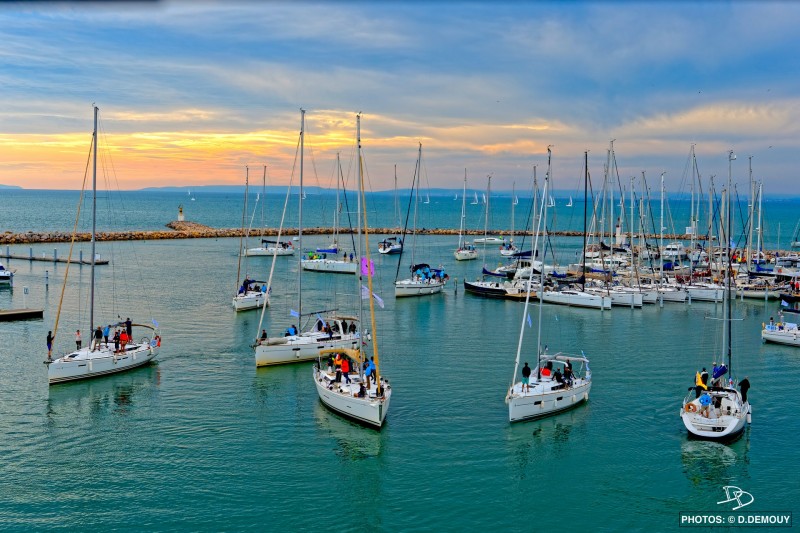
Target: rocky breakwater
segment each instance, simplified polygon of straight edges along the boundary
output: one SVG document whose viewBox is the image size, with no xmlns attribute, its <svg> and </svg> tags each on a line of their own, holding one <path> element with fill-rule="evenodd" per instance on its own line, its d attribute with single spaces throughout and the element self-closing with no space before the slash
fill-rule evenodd
<svg viewBox="0 0 800 533">
<path fill-rule="evenodd" d="M 245 230 L 238 228 L 212 228 L 192 221 L 173 221 L 165 225 L 171 231 L 138 231 L 98 232 L 97 241 L 149 240 L 240 237 L 244 235 Z M 70 242 L 72 234 L 68 232 L 33 232 L 15 233 L 8 231 L 0 234 L 0 245 Z M 458 229 L 423 228 L 417 230 L 417 234 L 426 235 L 458 235 Z M 331 227 L 310 227 L 303 230 L 304 235 L 326 235 L 334 233 Z M 394 235 L 403 233 L 400 228 L 373 228 L 369 233 Z M 250 231 L 250 237 L 256 237 L 261 235 L 275 237 L 278 233 L 278 228 L 261 231 Z M 583 237 L 580 231 L 551 231 L 549 235 L 579 237 Z M 92 234 L 86 232 L 76 234 L 75 240 L 79 242 L 89 242 Z M 664 235 L 665 240 L 689 240 L 689 235 Z M 281 236 L 292 236 L 298 233 L 296 227 L 282 230 Z M 488 234 L 505 236 L 511 233 L 505 230 L 489 230 Z M 482 230 L 465 230 L 468 235 L 484 235 Z M 340 230 L 340 233 L 355 233 L 350 230 Z M 518 237 L 524 232 L 517 232 Z M 532 235 L 530 231 L 524 234 Z"/>
</svg>

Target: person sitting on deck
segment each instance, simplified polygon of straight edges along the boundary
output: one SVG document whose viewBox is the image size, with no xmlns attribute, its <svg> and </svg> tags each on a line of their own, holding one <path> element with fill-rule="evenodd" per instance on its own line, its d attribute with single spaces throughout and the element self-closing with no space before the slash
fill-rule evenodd
<svg viewBox="0 0 800 533">
<path fill-rule="evenodd" d="M 267 340 L 267 333 L 265 329 L 262 329 L 262 331 L 260 339 L 263 341 Z"/>
<path fill-rule="evenodd" d="M 564 385 L 564 380 L 560 369 L 557 368 L 552 378 L 562 386 Z"/>
</svg>

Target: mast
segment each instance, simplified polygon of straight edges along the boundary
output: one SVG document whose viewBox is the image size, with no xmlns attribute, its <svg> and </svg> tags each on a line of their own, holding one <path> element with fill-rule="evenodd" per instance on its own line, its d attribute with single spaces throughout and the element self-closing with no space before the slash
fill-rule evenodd
<svg viewBox="0 0 800 533">
<path fill-rule="evenodd" d="M 725 281 L 724 326 L 725 330 L 723 342 L 724 353 L 727 355 L 729 375 L 733 377 L 731 350 L 731 305 L 730 290 L 731 282 L 730 278 L 731 258 L 731 201 L 732 179 L 732 162 L 737 157 L 731 149 L 728 153 L 729 168 L 728 179 L 728 184 L 726 194 L 726 225 L 727 229 L 725 237 L 726 241 L 727 259 L 727 264 L 724 281 Z"/>
<path fill-rule="evenodd" d="M 662 172 L 661 177 L 660 207 L 660 221 L 659 244 L 659 252 L 660 276 L 659 285 L 663 287 L 664 283 L 664 259 L 663 255 L 664 253 L 663 243 L 664 221 L 664 209 L 665 191 L 664 178 L 665 172 Z"/>
<path fill-rule="evenodd" d="M 511 223 L 511 229 L 510 240 L 513 241 L 514 235 L 514 228 L 515 222 L 514 218 L 515 212 L 515 182 L 512 182 L 512 200 Z"/>
<path fill-rule="evenodd" d="M 260 237 L 263 241 L 259 245 L 263 246 L 263 242 L 265 226 L 264 210 L 265 206 L 266 192 L 266 175 L 267 167 L 268 166 L 264 165 L 263 170 L 262 186 L 261 209 L 261 228 Z"/>
<path fill-rule="evenodd" d="M 300 256 L 300 262 L 298 265 L 298 315 L 302 318 L 302 270 L 302 255 L 303 251 L 302 242 L 302 215 L 303 201 L 302 201 L 304 189 L 303 188 L 303 179 L 304 141 L 305 117 L 305 110 L 300 108 L 301 118 L 300 143 L 299 187 L 298 201 L 299 205 L 298 226 L 298 249 Z"/>
<path fill-rule="evenodd" d="M 484 240 L 483 245 L 484 265 L 486 264 L 485 261 L 487 256 L 486 253 L 486 241 L 488 234 L 488 225 L 489 207 L 491 184 L 491 175 L 488 175 L 487 188 L 487 192 L 485 205 L 485 209 Z"/>
<path fill-rule="evenodd" d="M 460 226 L 459 235 L 459 243 L 458 245 L 459 251 L 462 247 L 462 237 L 464 229 L 465 221 L 465 198 L 467 178 L 467 170 L 465 167 L 464 183 L 462 197 L 462 205 Z"/>
<path fill-rule="evenodd" d="M 340 198 L 339 200 L 340 186 L 341 169 L 340 160 L 340 154 L 341 153 L 337 152 L 337 182 L 336 199 L 334 213 L 334 226 L 333 247 L 337 249 L 337 255 L 338 253 L 338 226 L 339 222 L 338 217 L 340 206 Z"/>
<path fill-rule="evenodd" d="M 413 273 L 413 268 L 416 264 L 415 260 L 416 240 L 416 232 L 418 211 L 419 195 L 419 184 L 421 169 L 421 156 L 422 144 L 419 142 L 418 155 L 412 188 L 416 185 L 414 193 L 414 216 L 413 225 L 412 244 L 411 261 L 412 275 Z"/>
<path fill-rule="evenodd" d="M 515 361 L 514 371 L 509 389 L 506 398 L 507 403 L 511 395 L 519 367 L 520 358 L 526 322 L 528 317 L 528 310 L 534 273 L 534 269 L 531 267 L 527 287 L 524 309 Z M 540 231 L 540 227 L 543 225 L 544 215 L 546 212 L 546 205 L 548 202 L 548 186 L 550 174 L 550 166 L 551 146 L 548 146 L 548 172 L 546 173 L 538 219 L 536 225 L 533 247 L 537 251 Z M 538 296 L 539 304 L 538 330 L 537 337 L 537 358 L 536 362 L 538 379 L 541 378 L 540 368 L 541 338 L 542 304 L 544 289 L 543 285 L 544 279 L 544 267 L 540 272 L 540 287 L 541 295 Z M 536 205 L 534 200 L 533 208 L 534 212 L 534 218 L 536 221 Z M 546 232 L 546 222 L 544 225 Z"/>
<path fill-rule="evenodd" d="M 372 334 L 373 357 L 375 365 L 376 394 L 380 397 L 383 393 L 380 380 L 380 369 L 379 360 L 378 341 L 376 333 L 376 323 L 374 307 L 373 286 L 373 280 L 370 256 L 369 237 L 367 214 L 365 206 L 365 195 L 363 181 L 363 164 L 361 154 L 360 121 L 360 115 L 358 115 L 357 138 L 358 150 L 359 182 L 361 201 L 364 206 L 363 212 L 365 245 L 364 248 L 365 252 L 366 266 L 368 285 Z M 421 156 L 421 143 L 420 145 L 420 158 Z"/>
<path fill-rule="evenodd" d="M 92 223 L 91 246 L 90 292 L 90 340 L 93 336 L 94 332 L 94 305 L 95 283 L 96 249 L 96 226 L 97 172 L 97 156 L 98 134 L 98 116 L 99 108 L 94 106 L 93 152 L 93 170 L 92 185 L 93 189 L 92 202 Z"/>
<path fill-rule="evenodd" d="M 588 198 L 588 149 L 585 153 L 585 169 L 584 192 L 584 216 L 583 239 L 582 268 L 582 274 L 581 278 L 582 282 L 582 291 L 585 291 L 586 271 L 586 257 L 587 235 Z"/>
<path fill-rule="evenodd" d="M 239 283 L 241 279 L 241 270 L 242 256 L 244 252 L 244 238 L 246 218 L 247 208 L 247 203 L 249 179 L 249 167 L 246 165 L 246 179 L 242 217 L 242 233 L 240 236 L 240 242 L 237 269 L 237 286 L 236 290 L 238 291 Z"/>
<path fill-rule="evenodd" d="M 749 165 L 749 183 L 750 187 L 749 200 L 749 236 L 748 236 L 745 260 L 745 267 L 749 277 L 750 271 L 750 263 L 753 257 L 752 250 L 753 235 L 755 211 L 755 184 L 752 177 L 752 155 L 748 157 Z"/>
<path fill-rule="evenodd" d="M 394 164 L 394 201 L 395 221 L 398 228 L 400 224 L 400 214 L 398 198 L 397 177 L 396 164 Z"/>
</svg>

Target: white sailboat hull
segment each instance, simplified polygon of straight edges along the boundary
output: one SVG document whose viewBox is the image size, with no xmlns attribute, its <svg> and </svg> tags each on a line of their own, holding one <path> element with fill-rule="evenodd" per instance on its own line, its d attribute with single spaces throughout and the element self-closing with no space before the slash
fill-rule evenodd
<svg viewBox="0 0 800 533">
<path fill-rule="evenodd" d="M 800 347 L 800 333 L 796 324 L 784 324 L 782 330 L 775 326 L 766 325 L 761 334 L 762 340 L 766 342 L 770 342 Z"/>
<path fill-rule="evenodd" d="M 148 364 L 157 356 L 159 347 L 150 345 L 150 340 L 137 344 L 128 344 L 126 351 L 115 355 L 113 351 L 113 344 L 108 347 L 103 343 L 100 349 L 93 352 L 87 347 L 57 359 L 48 365 L 48 381 L 52 384 L 91 378 L 122 372 Z"/>
<path fill-rule="evenodd" d="M 361 382 L 357 374 L 349 374 L 351 380 L 350 384 L 345 383 L 343 378 L 341 383 L 334 383 L 334 375 L 314 368 L 314 379 L 317 392 L 322 403 L 331 410 L 341 415 L 367 425 L 378 428 L 382 426 L 388 412 L 391 396 L 391 387 L 382 380 L 385 394 L 380 398 L 376 396 L 376 388 L 373 383 L 366 397 L 360 398 L 356 396 Z"/>
<path fill-rule="evenodd" d="M 599 309 L 610 309 L 612 304 L 611 298 L 605 296 L 595 295 L 579 291 L 571 290 L 567 291 L 544 291 L 543 296 L 540 290 L 539 295 L 545 303 Z"/>
<path fill-rule="evenodd" d="M 302 260 L 301 262 L 303 270 L 319 272 L 323 272 L 349 274 L 355 274 L 357 269 L 358 263 L 354 261 L 347 261 L 327 259 L 312 259 L 310 260 Z"/>
<path fill-rule="evenodd" d="M 465 249 L 460 249 L 455 251 L 454 250 L 454 255 L 455 259 L 460 261 L 467 260 L 472 260 L 477 259 L 478 255 L 477 250 Z"/>
<path fill-rule="evenodd" d="M 402 244 L 391 244 L 387 246 L 379 245 L 378 249 L 379 253 L 384 254 L 399 254 L 402 250 Z"/>
<path fill-rule="evenodd" d="M 248 291 L 244 294 L 237 294 L 232 301 L 233 306 L 236 311 L 242 311 L 259 308 L 265 305 L 266 301 L 266 295 L 260 291 Z"/>
<path fill-rule="evenodd" d="M 289 256 L 294 255 L 294 248 L 270 247 L 258 247 L 256 248 L 250 248 L 246 250 L 246 255 L 249 256 Z"/>
<path fill-rule="evenodd" d="M 744 403 L 741 412 L 736 412 L 730 415 L 726 414 L 722 415 L 713 414 L 709 419 L 697 412 L 688 412 L 685 407 L 681 411 L 680 415 L 685 426 L 689 433 L 694 437 L 708 440 L 723 441 L 727 441 L 732 440 L 742 433 L 744 429 L 751 411 L 750 403 Z"/>
<path fill-rule="evenodd" d="M 607 291 L 597 290 L 587 291 L 588 293 L 600 296 L 605 296 L 611 299 L 611 303 L 613 306 L 636 307 L 642 307 L 643 303 L 643 297 L 642 293 L 634 291 L 623 291 L 613 290 Z"/>
<path fill-rule="evenodd" d="M 539 383 L 531 383 L 530 392 L 523 392 L 521 382 L 516 383 L 513 387 L 508 399 L 509 415 L 510 422 L 516 422 L 549 416 L 572 408 L 588 400 L 591 387 L 591 379 L 578 379 L 574 380 L 572 388 L 552 390 L 550 387 L 556 383 L 546 380 Z"/>
<path fill-rule="evenodd" d="M 317 359 L 320 350 L 334 348 L 359 348 L 359 334 L 334 335 L 331 339 L 325 332 L 313 333 L 309 332 L 298 336 L 279 337 L 268 339 L 257 345 L 255 349 L 255 361 L 257 367 L 293 363 Z"/>
<path fill-rule="evenodd" d="M 395 282 L 395 297 L 412 297 L 430 295 L 442 292 L 444 286 L 443 282 L 431 280 L 422 280 L 406 279 Z"/>
<path fill-rule="evenodd" d="M 473 239 L 473 243 L 478 244 L 504 244 L 505 239 L 498 237 L 493 237 L 489 237 L 481 238 L 477 238 Z"/>
<path fill-rule="evenodd" d="M 691 300 L 701 301 L 722 302 L 724 295 L 724 287 L 718 287 L 688 286 L 687 291 L 688 295 Z"/>
</svg>

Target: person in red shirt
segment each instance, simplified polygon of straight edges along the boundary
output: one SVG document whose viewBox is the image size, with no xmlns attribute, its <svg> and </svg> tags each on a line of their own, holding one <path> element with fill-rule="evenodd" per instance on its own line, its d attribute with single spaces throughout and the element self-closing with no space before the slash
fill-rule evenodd
<svg viewBox="0 0 800 533">
<path fill-rule="evenodd" d="M 349 377 L 350 365 L 349 358 L 347 357 L 343 357 L 342 360 L 342 374 L 347 384 L 348 382 L 348 385 L 351 381 Z"/>
</svg>

